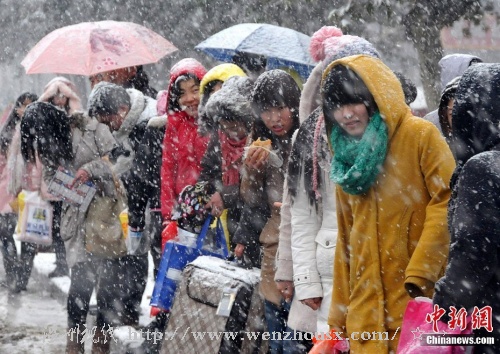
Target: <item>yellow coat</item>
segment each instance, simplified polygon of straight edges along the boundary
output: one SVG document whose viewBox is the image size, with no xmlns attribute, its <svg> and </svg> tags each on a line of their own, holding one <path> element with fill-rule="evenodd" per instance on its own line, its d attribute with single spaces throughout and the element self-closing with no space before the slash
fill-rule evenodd
<svg viewBox="0 0 500 354">
<path fill-rule="evenodd" d="M 349 195 L 337 186 L 338 243 L 336 249 L 334 268 L 334 286 L 328 322 L 330 326 L 349 336 L 359 337 L 362 332 L 388 332 L 389 340 L 350 340 L 351 354 L 364 353 L 387 353 L 396 350 L 404 311 L 410 298 L 405 289 L 405 283 L 413 283 L 423 289 L 426 295 L 432 296 L 433 287 L 444 267 L 448 255 L 449 237 L 447 226 L 447 206 L 450 195 L 449 181 L 455 166 L 454 159 L 446 142 L 433 124 L 420 118 L 412 116 L 410 109 L 405 103 L 401 85 L 392 71 L 379 60 L 368 56 L 352 56 L 335 61 L 328 66 L 323 75 L 324 78 L 334 66 L 341 64 L 348 67 L 359 75 L 372 94 L 382 116 L 387 124 L 389 141 L 387 154 L 382 171 L 369 191 L 363 195 Z"/>
</svg>

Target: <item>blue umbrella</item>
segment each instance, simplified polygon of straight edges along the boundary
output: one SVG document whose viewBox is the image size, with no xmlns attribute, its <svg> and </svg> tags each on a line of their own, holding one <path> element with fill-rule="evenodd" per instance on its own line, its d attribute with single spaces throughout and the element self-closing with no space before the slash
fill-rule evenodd
<svg viewBox="0 0 500 354">
<path fill-rule="evenodd" d="M 219 61 L 227 62 L 231 62 L 234 55 L 242 53 L 265 56 L 267 59 L 267 68 L 272 69 L 285 67 L 294 69 L 306 80 L 315 65 L 308 51 L 310 41 L 310 37 L 304 34 L 288 28 L 268 24 L 254 23 L 246 23 L 233 26 L 216 33 L 199 44 L 195 48 L 203 51 Z"/>
</svg>

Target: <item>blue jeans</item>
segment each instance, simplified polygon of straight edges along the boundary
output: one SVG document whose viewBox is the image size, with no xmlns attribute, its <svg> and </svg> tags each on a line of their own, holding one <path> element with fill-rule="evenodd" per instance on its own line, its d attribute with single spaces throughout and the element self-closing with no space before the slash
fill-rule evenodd
<svg viewBox="0 0 500 354">
<path fill-rule="evenodd" d="M 315 333 L 296 331 L 287 326 L 285 331 L 290 333 L 289 336 L 290 340 L 285 340 L 283 343 L 283 354 L 299 354 L 308 353 L 312 349 L 313 345 L 312 339 Z"/>
<path fill-rule="evenodd" d="M 269 334 L 270 332 L 269 347 L 269 354 L 283 354 L 283 345 L 284 341 L 280 339 L 284 338 L 284 333 L 286 329 L 286 324 L 288 317 L 290 306 L 290 304 L 283 301 L 280 307 L 271 302 L 265 300 L 265 316 Z"/>
</svg>

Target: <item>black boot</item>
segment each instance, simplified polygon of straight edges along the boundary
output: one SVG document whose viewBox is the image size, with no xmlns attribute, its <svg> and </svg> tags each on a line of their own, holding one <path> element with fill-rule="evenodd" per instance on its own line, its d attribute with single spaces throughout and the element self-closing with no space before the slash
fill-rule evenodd
<svg viewBox="0 0 500 354">
<path fill-rule="evenodd" d="M 49 279 L 50 278 L 66 276 L 69 276 L 69 270 L 67 265 L 60 265 L 58 264 L 54 270 L 48 274 Z"/>
<path fill-rule="evenodd" d="M 169 312 L 160 312 L 150 324 L 142 330 L 142 334 L 149 334 L 149 336 L 146 336 L 144 341 L 141 345 L 141 349 L 143 350 L 145 354 L 160 354 L 162 341 L 157 338 L 163 338 L 164 332 L 167 325 L 170 314 Z"/>
</svg>

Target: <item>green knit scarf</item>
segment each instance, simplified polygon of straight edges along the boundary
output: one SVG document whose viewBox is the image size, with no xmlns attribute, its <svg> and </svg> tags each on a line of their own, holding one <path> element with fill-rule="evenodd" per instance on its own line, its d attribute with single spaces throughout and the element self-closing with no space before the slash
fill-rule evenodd
<svg viewBox="0 0 500 354">
<path fill-rule="evenodd" d="M 371 118 L 361 139 L 357 139 L 348 135 L 344 131 L 338 124 L 334 124 L 330 137 L 330 141 L 334 152 L 331 168 L 331 179 L 343 189 L 347 194 L 358 195 L 367 192 L 376 179 L 386 157 L 388 142 L 388 136 L 387 127 L 378 110 Z"/>
</svg>

